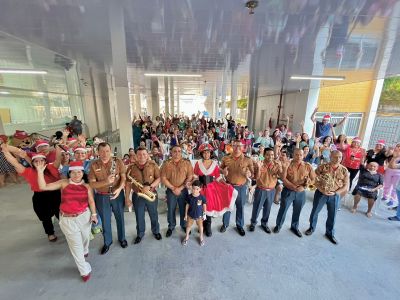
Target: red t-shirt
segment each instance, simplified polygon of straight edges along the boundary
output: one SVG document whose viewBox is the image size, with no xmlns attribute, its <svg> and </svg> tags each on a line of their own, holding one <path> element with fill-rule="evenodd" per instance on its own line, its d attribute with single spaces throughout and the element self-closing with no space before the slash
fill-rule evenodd
<svg viewBox="0 0 400 300">
<path fill-rule="evenodd" d="M 40 192 L 41 190 L 39 189 L 38 182 L 38 178 L 37 171 L 33 168 L 25 168 L 24 172 L 20 174 L 23 178 L 24 177 L 31 187 L 31 190 L 35 192 Z M 60 180 L 60 176 L 59 172 L 52 164 L 48 164 L 44 173 L 44 176 L 46 183 L 52 183 L 57 181 Z"/>
<path fill-rule="evenodd" d="M 350 146 L 344 152 L 345 155 L 343 161 L 343 165 L 348 168 L 355 169 L 359 169 L 362 161 L 362 159 L 365 154 L 365 150 L 362 148 L 354 148 Z M 352 160 L 351 158 L 353 155 L 354 159 Z"/>
</svg>

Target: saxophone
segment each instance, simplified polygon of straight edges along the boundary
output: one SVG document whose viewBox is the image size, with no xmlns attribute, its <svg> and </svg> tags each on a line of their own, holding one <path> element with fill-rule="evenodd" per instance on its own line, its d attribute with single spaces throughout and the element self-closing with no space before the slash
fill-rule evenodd
<svg viewBox="0 0 400 300">
<path fill-rule="evenodd" d="M 127 175 L 128 180 L 130 181 L 132 185 L 133 185 L 139 190 L 138 195 L 139 196 L 144 198 L 150 202 L 154 202 L 156 199 L 156 194 L 150 191 L 144 191 L 144 187 L 141 183 L 131 176 L 130 177 L 130 172 L 128 172 Z"/>
<path fill-rule="evenodd" d="M 117 147 L 115 147 L 114 150 L 111 166 L 110 171 L 110 175 L 115 175 L 116 168 L 117 152 Z M 108 189 L 108 193 L 111 194 L 113 193 L 113 184 L 110 184 L 110 185 Z"/>
</svg>

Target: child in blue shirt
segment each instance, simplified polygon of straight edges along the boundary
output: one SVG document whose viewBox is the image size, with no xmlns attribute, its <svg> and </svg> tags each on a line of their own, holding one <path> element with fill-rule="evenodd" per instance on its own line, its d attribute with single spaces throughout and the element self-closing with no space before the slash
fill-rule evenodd
<svg viewBox="0 0 400 300">
<path fill-rule="evenodd" d="M 187 222 L 186 227 L 186 235 L 182 243 L 183 247 L 187 245 L 189 238 L 190 230 L 195 220 L 199 229 L 200 237 L 200 246 L 204 246 L 203 227 L 203 221 L 206 217 L 205 213 L 206 209 L 206 200 L 204 196 L 200 194 L 201 188 L 201 184 L 199 180 L 195 180 L 192 184 L 192 194 L 188 195 L 186 199 L 185 214 L 184 220 Z"/>
</svg>

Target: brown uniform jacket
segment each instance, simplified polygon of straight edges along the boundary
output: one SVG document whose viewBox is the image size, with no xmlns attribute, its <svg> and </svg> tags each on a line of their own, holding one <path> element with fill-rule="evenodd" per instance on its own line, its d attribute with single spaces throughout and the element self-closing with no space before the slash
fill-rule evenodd
<svg viewBox="0 0 400 300">
<path fill-rule="evenodd" d="M 136 180 L 140 183 L 144 185 L 145 184 L 151 184 L 160 177 L 160 170 L 157 164 L 152 160 L 148 160 L 142 168 L 141 169 L 139 165 L 137 162 L 130 164 L 127 168 L 127 181 L 130 181 L 130 177 L 134 178 Z M 133 191 L 137 193 L 139 191 L 136 185 L 132 184 Z"/>
<path fill-rule="evenodd" d="M 315 183 L 317 189 L 321 192 L 334 192 L 349 184 L 349 179 L 348 172 L 347 168 L 340 164 L 335 171 L 331 163 L 326 163 L 319 166 L 316 170 L 317 177 Z M 327 188 L 326 179 L 322 177 L 328 175 L 333 179 L 333 183 L 332 181 L 333 188 L 328 191 Z"/>
<path fill-rule="evenodd" d="M 164 179 L 166 179 L 175 187 L 180 187 L 188 181 L 193 177 L 193 168 L 190 160 L 181 158 L 176 164 L 172 158 L 164 162 L 161 168 L 161 179 L 164 184 Z"/>
<path fill-rule="evenodd" d="M 88 177 L 90 182 L 94 180 L 98 182 L 106 180 L 111 174 L 111 169 L 113 158 L 112 158 L 105 164 L 99 159 L 93 161 L 90 167 L 90 171 Z M 113 191 L 120 186 L 121 180 L 121 174 L 125 174 L 126 170 L 125 171 L 125 166 L 123 162 L 120 158 L 116 158 L 115 171 L 116 178 L 113 184 Z M 105 187 L 98 188 L 97 191 L 100 192 L 105 193 L 109 191 L 109 186 L 103 186 Z"/>
<path fill-rule="evenodd" d="M 273 161 L 272 163 L 268 163 L 264 162 L 263 163 L 261 168 L 258 168 L 256 184 L 258 188 L 265 189 L 274 189 L 277 183 L 278 177 L 281 175 L 282 171 L 282 166 L 280 162 L 278 161 Z"/>
<path fill-rule="evenodd" d="M 296 163 L 292 161 L 289 165 L 287 169 L 286 179 L 293 184 L 297 186 L 304 186 L 307 179 L 311 177 L 311 176 L 314 172 L 312 167 L 311 164 L 304 162 Z"/>
<path fill-rule="evenodd" d="M 220 168 L 223 169 L 227 166 L 228 170 L 227 181 L 234 185 L 243 185 L 247 181 L 246 173 L 249 169 L 251 176 L 254 176 L 254 167 L 253 162 L 250 158 L 246 157 L 242 153 L 237 159 L 232 155 L 230 155 L 223 157 Z"/>
</svg>

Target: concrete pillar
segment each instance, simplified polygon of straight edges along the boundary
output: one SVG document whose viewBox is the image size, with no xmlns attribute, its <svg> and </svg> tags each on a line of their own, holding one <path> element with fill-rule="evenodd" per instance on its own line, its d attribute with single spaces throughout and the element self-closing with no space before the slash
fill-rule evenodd
<svg viewBox="0 0 400 300">
<path fill-rule="evenodd" d="M 231 101 L 230 114 L 232 115 L 234 119 L 237 117 L 237 84 L 237 72 L 233 71 L 232 70 L 231 83 Z"/>
<path fill-rule="evenodd" d="M 151 79 L 149 76 L 145 82 L 146 90 L 146 115 L 152 115 L 152 98 L 151 83 Z M 157 87 L 158 89 L 158 86 Z"/>
<path fill-rule="evenodd" d="M 216 83 L 213 89 L 213 98 L 214 108 L 213 112 L 214 120 L 216 120 L 218 119 L 219 101 L 218 96 L 219 98 L 218 89 L 217 83 Z M 224 119 L 222 118 L 221 118 L 222 120 Z"/>
<path fill-rule="evenodd" d="M 226 113 L 226 100 L 227 82 L 227 72 L 228 71 L 224 70 L 222 76 L 221 96 L 221 116 L 224 117 L 225 117 Z"/>
<path fill-rule="evenodd" d="M 158 78 L 156 77 L 151 77 L 150 83 L 151 89 L 151 105 L 152 107 L 151 116 L 155 118 L 157 115 L 158 117 L 160 113 L 159 108 L 159 104 L 158 85 Z"/>
<path fill-rule="evenodd" d="M 133 144 L 130 107 L 128 82 L 127 77 L 127 63 L 125 38 L 124 15 L 122 5 L 118 2 L 113 3 L 109 2 L 109 9 L 110 35 L 111 39 L 112 61 L 112 66 L 115 82 L 117 123 L 120 133 L 120 153 L 126 152 Z"/>
<path fill-rule="evenodd" d="M 164 90 L 165 106 L 165 116 L 168 117 L 170 113 L 169 104 L 169 95 L 168 90 L 169 92 L 168 83 L 168 77 L 164 77 Z"/>
<path fill-rule="evenodd" d="M 175 105 L 174 88 L 174 84 L 172 76 L 170 79 L 170 104 L 171 102 L 170 107 L 171 115 L 175 116 Z"/>
<path fill-rule="evenodd" d="M 5 134 L 5 131 L 3 123 L 1 116 L 0 114 L 0 134 Z"/>
<path fill-rule="evenodd" d="M 250 130 L 256 130 L 255 125 L 256 111 L 256 107 L 258 95 L 258 84 L 259 70 L 260 50 L 256 50 L 251 56 L 250 67 L 249 93 L 248 101 L 247 120 L 247 126 L 249 126 Z"/>
<path fill-rule="evenodd" d="M 178 87 L 177 92 L 177 110 L 178 116 L 181 112 L 180 111 L 180 91 Z"/>
</svg>

